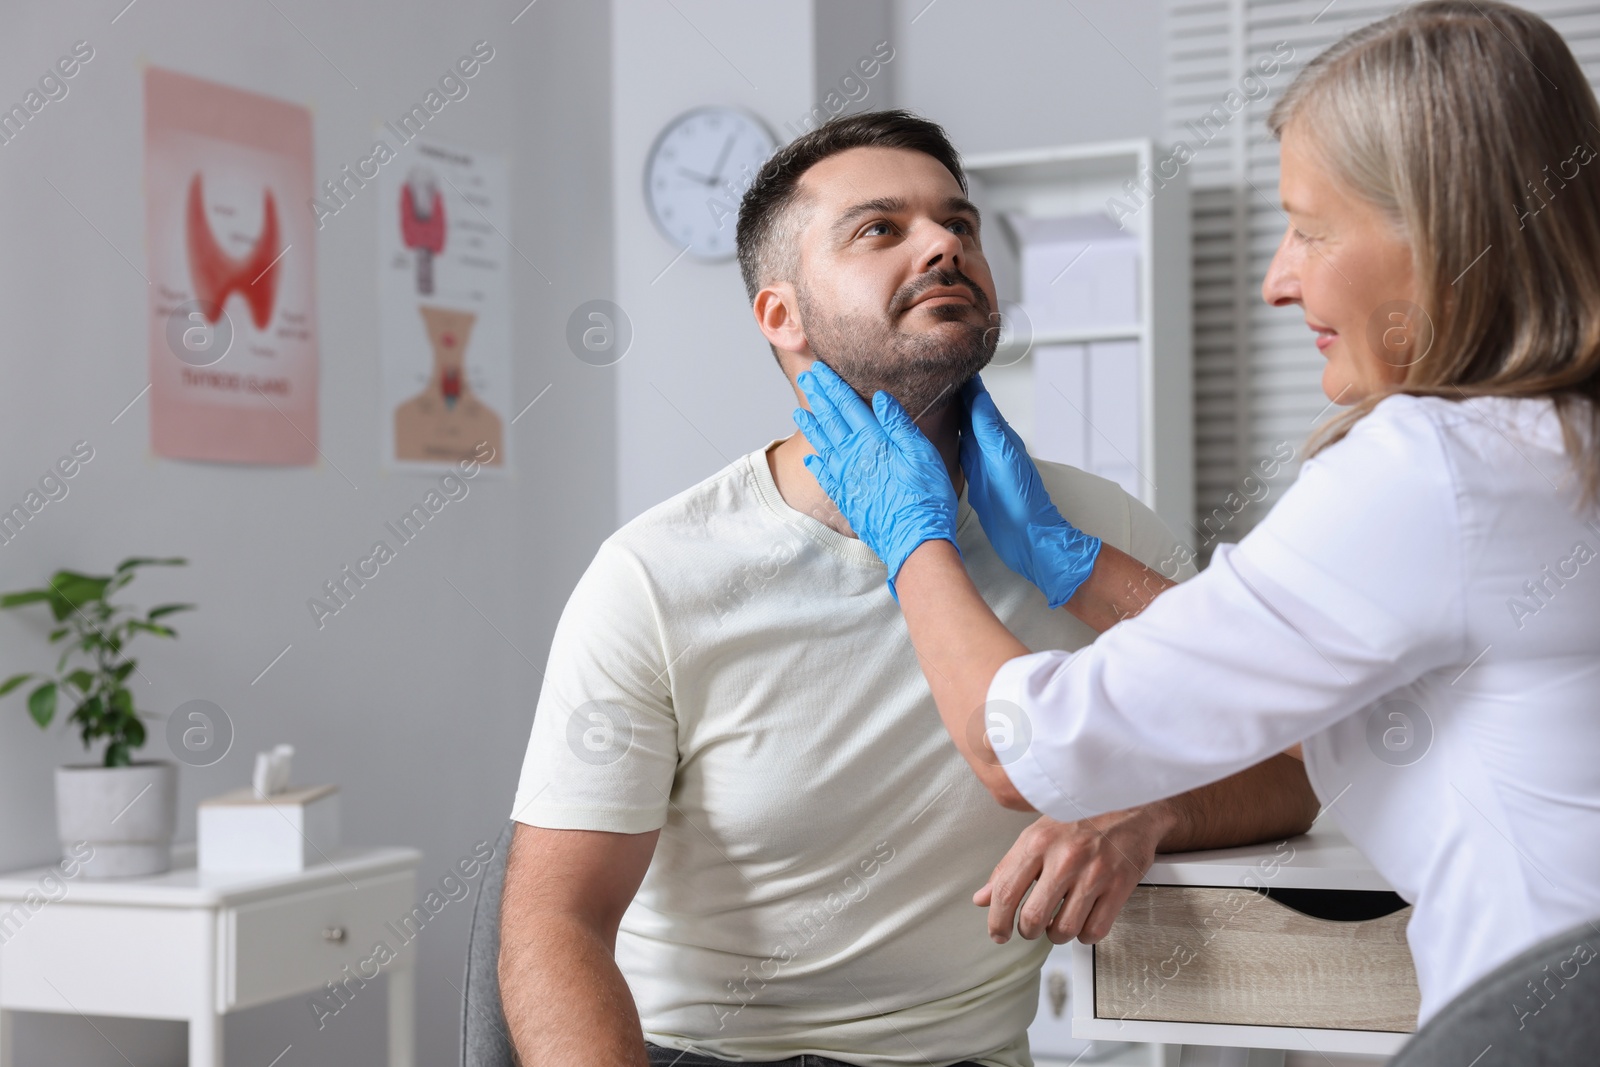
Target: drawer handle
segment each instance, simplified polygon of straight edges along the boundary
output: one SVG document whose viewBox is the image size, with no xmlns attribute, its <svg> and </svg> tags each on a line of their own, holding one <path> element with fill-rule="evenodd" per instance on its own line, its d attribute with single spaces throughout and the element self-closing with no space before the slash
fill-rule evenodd
<svg viewBox="0 0 1600 1067">
<path fill-rule="evenodd" d="M 323 940 L 333 943 L 341 943 L 345 941 L 346 937 L 346 931 L 344 927 L 340 926 L 323 928 L 322 934 Z"/>
<path fill-rule="evenodd" d="M 1298 889 L 1291 888 L 1268 888 L 1265 894 L 1286 907 L 1305 916 L 1329 921 L 1350 922 L 1370 921 L 1398 912 L 1408 906 L 1402 897 L 1391 891 Z"/>
</svg>

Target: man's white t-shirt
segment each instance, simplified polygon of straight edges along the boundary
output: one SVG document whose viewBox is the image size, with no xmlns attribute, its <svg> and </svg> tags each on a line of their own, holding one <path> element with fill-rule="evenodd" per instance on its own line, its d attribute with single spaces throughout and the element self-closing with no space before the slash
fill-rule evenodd
<svg viewBox="0 0 1600 1067">
<path fill-rule="evenodd" d="M 777 491 L 763 448 L 640 516 L 606 539 L 567 604 L 556 630 L 512 817 L 542 827 L 634 833 L 661 830 L 651 865 L 618 933 L 615 956 L 637 1004 L 646 1040 L 730 1059 L 767 1060 L 819 1053 L 866 1067 L 975 1060 L 992 1067 L 1024 1067 L 1046 939 L 993 944 L 973 895 L 1034 815 L 1002 810 L 973 775 L 945 733 L 879 560 L 867 546 L 788 506 Z M 1077 526 L 1176 578 L 1194 571 L 1159 518 L 1113 483 L 1059 464 L 1039 463 L 1042 479 L 1063 514 Z M 962 492 L 958 544 L 976 585 L 1004 623 L 1032 649 L 1078 649 L 1095 635 L 1000 562 Z M 974 730 L 1022 728 L 975 711 Z"/>
</svg>

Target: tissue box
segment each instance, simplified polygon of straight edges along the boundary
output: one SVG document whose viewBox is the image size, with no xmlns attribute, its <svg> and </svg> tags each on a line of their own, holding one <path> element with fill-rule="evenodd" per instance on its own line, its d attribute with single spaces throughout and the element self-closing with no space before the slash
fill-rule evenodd
<svg viewBox="0 0 1600 1067">
<path fill-rule="evenodd" d="M 271 872 L 298 871 L 327 860 L 340 845 L 337 787 L 329 785 L 292 789 L 263 799 L 248 787 L 203 800 L 198 806 L 197 863 L 200 870 L 224 872 Z"/>
</svg>

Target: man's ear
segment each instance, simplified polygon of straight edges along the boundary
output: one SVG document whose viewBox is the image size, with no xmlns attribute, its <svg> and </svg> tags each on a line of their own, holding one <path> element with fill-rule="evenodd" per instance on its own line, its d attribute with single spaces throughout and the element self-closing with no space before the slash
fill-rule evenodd
<svg viewBox="0 0 1600 1067">
<path fill-rule="evenodd" d="M 798 298 L 791 283 L 781 282 L 762 288 L 755 296 L 752 308 L 757 325 L 769 343 L 780 353 L 790 353 L 810 358 L 809 344 L 798 311 Z"/>
</svg>

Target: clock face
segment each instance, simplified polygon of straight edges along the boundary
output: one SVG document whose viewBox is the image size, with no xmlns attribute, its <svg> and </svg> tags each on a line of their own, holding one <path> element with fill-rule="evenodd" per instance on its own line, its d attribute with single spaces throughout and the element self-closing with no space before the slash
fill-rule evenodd
<svg viewBox="0 0 1600 1067">
<path fill-rule="evenodd" d="M 655 223 L 668 240 L 695 257 L 708 260 L 727 259 L 735 254 L 735 234 L 739 201 L 760 168 L 775 148 L 775 140 L 758 118 L 740 110 L 722 107 L 707 107 L 690 111 L 676 118 L 660 133 L 647 158 L 645 176 L 645 198 Z"/>
</svg>

